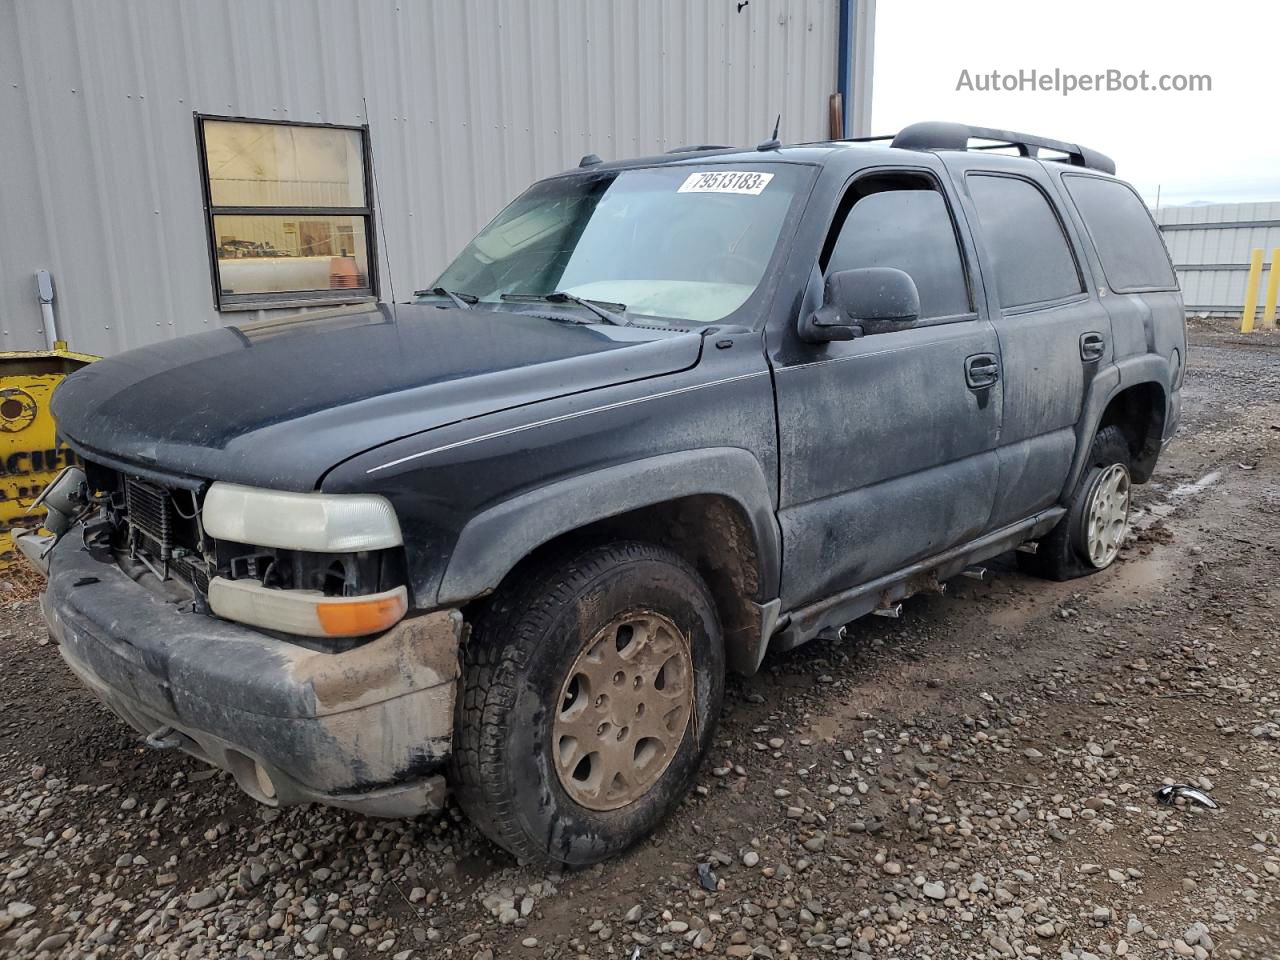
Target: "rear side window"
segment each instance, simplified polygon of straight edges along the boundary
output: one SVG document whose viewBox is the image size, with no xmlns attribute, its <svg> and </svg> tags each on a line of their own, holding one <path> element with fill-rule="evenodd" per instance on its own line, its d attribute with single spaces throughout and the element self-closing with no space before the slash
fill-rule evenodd
<svg viewBox="0 0 1280 960">
<path fill-rule="evenodd" d="M 1059 299 L 1083 292 L 1084 288 L 1076 262 L 1057 216 L 1044 194 L 1031 182 L 1018 178 L 997 175 L 971 174 L 966 181 L 977 212 L 996 277 L 1000 306 L 1010 308 Z"/>
<path fill-rule="evenodd" d="M 920 319 L 965 315 L 971 312 L 967 281 L 951 216 L 942 195 L 932 189 L 886 189 L 863 195 L 860 188 L 872 184 L 870 179 L 851 188 L 848 211 L 831 248 L 826 264 L 826 272 L 868 267 L 893 267 L 904 271 L 913 278 L 920 296 Z M 887 186 L 882 178 L 874 181 L 875 188 Z M 913 186 L 926 180 L 910 179 Z"/>
<path fill-rule="evenodd" d="M 1144 203 L 1128 185 L 1118 181 L 1089 176 L 1067 175 L 1062 178 L 1083 220 L 1100 259 L 1108 284 L 1116 293 L 1175 288 L 1176 281 L 1167 252 Z"/>
</svg>

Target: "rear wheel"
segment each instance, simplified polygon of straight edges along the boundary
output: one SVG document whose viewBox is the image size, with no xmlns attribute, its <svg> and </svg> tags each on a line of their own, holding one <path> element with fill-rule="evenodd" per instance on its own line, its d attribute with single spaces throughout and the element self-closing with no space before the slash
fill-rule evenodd
<svg viewBox="0 0 1280 960">
<path fill-rule="evenodd" d="M 1099 472 L 1089 487 L 1078 548 L 1092 568 L 1102 569 L 1110 565 L 1117 555 L 1127 532 L 1131 499 L 1131 484 L 1129 472 L 1125 464 L 1115 463 L 1103 468 L 1096 468 Z"/>
<path fill-rule="evenodd" d="M 1068 511 L 1051 532 L 1040 540 L 1036 554 L 1019 553 L 1019 563 L 1027 572 L 1057 580 L 1072 579 L 1105 569 L 1114 561 L 1128 533 L 1132 485 L 1130 470 L 1131 455 L 1127 441 L 1119 427 L 1112 425 L 1099 430 L 1093 442 L 1088 462 L 1069 504 Z"/>
<path fill-rule="evenodd" d="M 486 835 L 523 861 L 588 864 L 613 856 L 649 833 L 686 795 L 711 739 L 723 697 L 724 657 L 719 621 L 707 586 L 687 563 L 668 550 L 638 542 L 622 542 L 581 550 L 540 567 L 501 591 L 478 619 L 463 656 L 464 678 L 456 718 L 453 781 L 460 805 Z"/>
</svg>

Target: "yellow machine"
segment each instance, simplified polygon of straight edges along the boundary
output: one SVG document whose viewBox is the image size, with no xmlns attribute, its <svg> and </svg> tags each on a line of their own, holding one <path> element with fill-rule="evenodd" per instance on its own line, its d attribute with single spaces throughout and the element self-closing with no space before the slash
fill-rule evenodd
<svg viewBox="0 0 1280 960">
<path fill-rule="evenodd" d="M 0 566 L 12 557 L 12 543 L 7 531 L 16 526 L 34 526 L 37 521 L 26 513 L 35 498 L 63 467 L 77 462 L 76 455 L 58 440 L 49 401 L 55 387 L 69 374 L 99 358 L 69 351 L 65 341 L 57 341 L 52 350 L 21 352 L 0 352 L 0 528 L 4 533 L 0 538 Z"/>
</svg>

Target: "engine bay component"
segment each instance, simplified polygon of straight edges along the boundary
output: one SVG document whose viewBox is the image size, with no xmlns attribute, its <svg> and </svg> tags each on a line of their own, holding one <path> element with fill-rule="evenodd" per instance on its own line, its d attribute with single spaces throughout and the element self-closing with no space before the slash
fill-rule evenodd
<svg viewBox="0 0 1280 960">
<path fill-rule="evenodd" d="M 70 466 L 63 469 L 58 475 L 41 493 L 32 504 L 31 510 L 43 508 L 48 512 L 42 525 L 57 537 L 71 527 L 74 520 L 87 504 L 85 493 L 86 474 L 80 467 Z"/>
<path fill-rule="evenodd" d="M 48 572 L 48 554 L 52 547 L 83 513 L 88 504 L 85 472 L 77 466 L 69 466 L 64 468 L 33 502 L 29 512 L 43 508 L 47 513 L 40 527 L 50 532 L 44 535 L 35 530 L 14 529 L 12 533 L 12 542 L 25 559 L 44 575 Z"/>
</svg>

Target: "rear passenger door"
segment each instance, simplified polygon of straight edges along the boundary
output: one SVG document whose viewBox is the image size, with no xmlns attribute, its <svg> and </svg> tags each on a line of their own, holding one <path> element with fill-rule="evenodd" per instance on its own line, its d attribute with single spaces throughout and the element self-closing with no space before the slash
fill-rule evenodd
<svg viewBox="0 0 1280 960">
<path fill-rule="evenodd" d="M 1109 316 L 1088 290 L 1078 236 L 1061 210 L 1055 185 L 1037 161 L 947 152 L 945 162 L 959 188 L 981 255 L 981 268 L 990 313 L 1000 344 L 1004 408 L 998 452 L 999 474 L 990 527 L 995 529 L 1024 519 L 1058 503 L 1076 451 L 1076 431 L 1089 381 L 1112 354 Z"/>
</svg>

